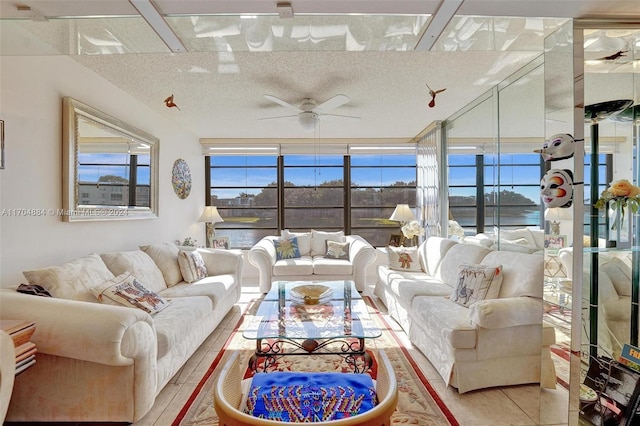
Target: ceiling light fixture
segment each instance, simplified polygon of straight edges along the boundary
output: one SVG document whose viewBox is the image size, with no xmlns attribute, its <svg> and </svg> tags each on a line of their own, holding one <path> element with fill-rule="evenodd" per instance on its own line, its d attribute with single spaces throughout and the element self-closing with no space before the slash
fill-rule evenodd
<svg viewBox="0 0 640 426">
<path fill-rule="evenodd" d="M 464 0 L 442 0 L 436 12 L 432 16 L 421 38 L 418 42 L 414 50 L 419 51 L 430 51 L 446 27 L 462 4 Z"/>
<path fill-rule="evenodd" d="M 282 19 L 293 18 L 294 16 L 293 10 L 290 2 L 281 2 L 276 5 L 279 17 Z"/>
<path fill-rule="evenodd" d="M 187 51 L 187 49 L 150 0 L 128 0 L 145 20 L 154 30 L 173 53 L 183 53 Z"/>
</svg>

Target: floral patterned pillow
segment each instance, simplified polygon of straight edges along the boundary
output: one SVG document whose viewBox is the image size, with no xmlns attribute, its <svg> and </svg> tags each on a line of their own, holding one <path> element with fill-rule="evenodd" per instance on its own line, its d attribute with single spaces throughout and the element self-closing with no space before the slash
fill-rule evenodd
<svg viewBox="0 0 640 426">
<path fill-rule="evenodd" d="M 289 238 L 283 238 L 274 240 L 274 244 L 276 252 L 276 259 L 278 260 L 299 258 L 301 257 L 300 250 L 299 250 L 297 237 L 293 237 Z"/>
<path fill-rule="evenodd" d="M 349 250 L 350 242 L 338 242 L 326 240 L 326 244 L 327 248 L 326 253 L 326 258 L 336 259 L 340 259 L 349 260 Z"/>
</svg>

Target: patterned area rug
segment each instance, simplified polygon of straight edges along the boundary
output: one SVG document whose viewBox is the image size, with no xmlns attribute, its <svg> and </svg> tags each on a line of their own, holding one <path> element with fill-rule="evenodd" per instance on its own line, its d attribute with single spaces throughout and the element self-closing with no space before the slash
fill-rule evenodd
<svg viewBox="0 0 640 426">
<path fill-rule="evenodd" d="M 367 340 L 368 347 L 375 353 L 377 348 L 383 348 L 391 362 L 398 383 L 399 397 L 397 409 L 392 418 L 392 425 L 448 425 L 455 426 L 459 424 L 425 377 L 389 325 L 378 311 L 370 298 L 365 297 L 371 316 L 383 332 L 380 338 Z M 174 421 L 172 426 L 218 425 L 218 419 L 213 406 L 213 389 L 220 371 L 235 350 L 241 350 L 245 362 L 253 354 L 255 342 L 242 338 L 243 324 L 247 324 L 250 316 L 255 312 L 259 301 L 253 301 L 241 320 L 187 402 Z M 346 368 L 341 357 L 328 355 L 285 356 L 279 364 L 279 368 L 296 371 L 345 371 Z M 371 375 L 375 376 L 374 370 Z"/>
</svg>

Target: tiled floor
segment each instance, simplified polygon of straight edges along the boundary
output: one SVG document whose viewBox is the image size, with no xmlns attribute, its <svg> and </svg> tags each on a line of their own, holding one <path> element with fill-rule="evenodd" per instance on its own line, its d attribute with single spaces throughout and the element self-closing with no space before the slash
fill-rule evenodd
<svg viewBox="0 0 640 426">
<path fill-rule="evenodd" d="M 478 426 L 525 425 L 567 425 L 568 393 L 560 387 L 555 390 L 541 390 L 538 385 L 515 386 L 506 388 L 475 391 L 460 395 L 453 387 L 445 388 L 443 380 L 420 352 L 410 348 L 412 355 L 424 373 L 461 425 Z M 240 304 L 224 321 L 160 394 L 153 409 L 135 426 L 148 425 L 169 425 L 182 407 L 237 322 L 246 303 L 259 295 L 258 288 L 245 284 Z M 398 325 L 397 330 L 407 346 L 412 347 Z M 397 325 L 394 321 L 388 318 L 388 323 Z"/>
<path fill-rule="evenodd" d="M 387 318 L 389 323 L 397 326 L 398 332 L 423 372 L 462 426 L 543 425 L 567 425 L 568 393 L 560 387 L 555 390 L 542 390 L 536 385 L 526 385 L 475 391 L 460 395 L 451 387 L 445 388 L 443 381 L 435 370 L 422 354 L 411 347 L 406 336 L 392 319 Z M 171 424 L 195 388 L 235 326 L 247 303 L 260 295 L 258 287 L 245 284 L 240 302 L 227 316 L 222 323 L 172 379 L 159 395 L 151 411 L 134 426 L 167 426 Z"/>
</svg>

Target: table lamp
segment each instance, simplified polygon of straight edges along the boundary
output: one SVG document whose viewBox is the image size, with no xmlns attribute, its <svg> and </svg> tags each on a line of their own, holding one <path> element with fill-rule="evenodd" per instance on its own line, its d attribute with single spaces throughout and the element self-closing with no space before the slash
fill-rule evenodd
<svg viewBox="0 0 640 426">
<path fill-rule="evenodd" d="M 389 219 L 395 221 L 401 222 L 401 227 L 410 222 L 416 219 L 414 214 L 412 210 L 408 204 L 398 204 L 394 211 Z M 401 246 L 405 241 L 405 238 L 401 228 L 401 235 L 400 242 Z"/>
<path fill-rule="evenodd" d="M 209 248 L 213 247 L 213 241 L 215 234 L 214 230 L 214 226 L 216 222 L 223 222 L 223 220 L 215 206 L 206 206 L 202 214 L 198 220 L 198 222 L 206 222 L 206 247 Z"/>
</svg>

